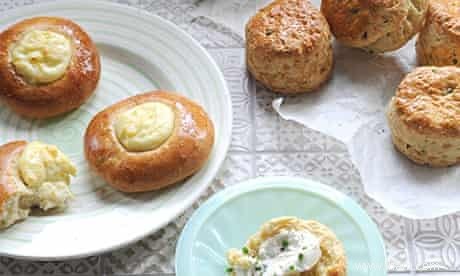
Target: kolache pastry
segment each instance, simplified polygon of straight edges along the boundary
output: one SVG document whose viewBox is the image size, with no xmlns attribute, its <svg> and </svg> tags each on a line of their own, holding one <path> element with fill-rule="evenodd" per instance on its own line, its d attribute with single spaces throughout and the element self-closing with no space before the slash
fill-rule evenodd
<svg viewBox="0 0 460 276">
<path fill-rule="evenodd" d="M 51 209 L 60 210 L 64 209 L 73 196 L 69 186 L 71 177 L 76 175 L 76 168 L 69 159 L 55 146 L 37 142 L 16 141 L 0 146 L 0 229 L 6 228 L 16 222 L 27 218 L 32 208 L 36 207 L 46 211 Z"/>
<path fill-rule="evenodd" d="M 0 97 L 12 110 L 23 116 L 33 118 L 46 118 L 62 114 L 77 108 L 81 105 L 93 94 L 100 77 L 100 59 L 96 48 L 88 34 L 79 26 L 70 20 L 54 17 L 37 17 L 24 20 L 8 28 L 0 34 Z"/>
<path fill-rule="evenodd" d="M 327 227 L 316 221 L 308 221 L 293 217 L 279 217 L 271 220 L 262 225 L 259 231 L 250 238 L 242 249 L 230 249 L 227 253 L 227 260 L 228 264 L 227 273 L 232 276 L 255 275 L 281 275 L 304 276 L 346 276 L 346 255 L 342 244 L 337 238 L 335 234 Z"/>
<path fill-rule="evenodd" d="M 460 59 L 460 1 L 455 0 L 431 0 L 429 3 L 429 7 L 426 22 L 419 35 L 416 46 L 418 61 L 420 65 L 431 65 L 438 66 L 459 65 Z"/>
<path fill-rule="evenodd" d="M 395 96 L 391 99 L 387 111 L 387 116 L 392 135 L 393 143 L 400 152 L 416 163 L 436 167 L 442 167 L 457 164 L 460 160 L 460 68 L 453 66 L 446 67 L 420 67 L 406 76 L 398 88 Z"/>
<path fill-rule="evenodd" d="M 212 122 L 201 106 L 184 97 L 167 91 L 156 91 L 131 97 L 115 104 L 98 113 L 91 121 L 86 131 L 85 138 L 85 154 L 91 168 L 101 176 L 113 187 L 124 192 L 140 192 L 156 190 L 176 183 L 190 176 L 196 172 L 206 163 L 214 142 L 214 128 Z"/>
<path fill-rule="evenodd" d="M 248 69 L 255 79 L 268 88 L 274 91 L 287 94 L 293 94 L 314 91 L 330 77 L 333 66 L 332 36 L 325 18 L 308 0 L 277 0 L 262 9 L 250 19 L 246 26 L 246 56 Z"/>
<path fill-rule="evenodd" d="M 321 6 L 321 10 L 327 19 L 331 28 L 332 32 L 339 42 L 349 47 L 360 48 L 372 53 L 381 53 L 396 50 L 405 45 L 415 34 L 419 32 L 423 25 L 428 7 L 428 0 L 351 0 L 347 1 L 341 0 L 323 0 Z"/>
</svg>

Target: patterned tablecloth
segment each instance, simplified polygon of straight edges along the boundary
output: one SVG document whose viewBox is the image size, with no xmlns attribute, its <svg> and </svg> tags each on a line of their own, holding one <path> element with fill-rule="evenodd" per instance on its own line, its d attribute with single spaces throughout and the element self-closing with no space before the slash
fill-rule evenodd
<svg viewBox="0 0 460 276">
<path fill-rule="evenodd" d="M 123 4 L 135 6 L 159 15 L 174 22 L 191 34 L 209 51 L 221 67 L 232 95 L 234 114 L 232 145 L 224 166 L 212 186 L 202 198 L 183 215 L 161 230 L 145 239 L 125 248 L 99 256 L 64 262 L 29 262 L 0 257 L 0 275 L 174 275 L 174 250 L 179 233 L 187 220 L 200 203 L 216 191 L 240 181 L 258 176 L 279 175 L 303 176 L 321 181 L 351 196 L 363 206 L 378 225 L 386 243 L 388 258 L 388 270 L 399 275 L 418 275 L 430 271 L 447 272 L 438 275 L 460 275 L 460 213 L 433 220 L 415 221 L 389 214 L 377 203 L 364 194 L 359 175 L 351 163 L 344 145 L 319 133 L 307 129 L 297 124 L 280 119 L 271 107 L 271 102 L 276 95 L 265 90 L 248 77 L 245 67 L 244 56 L 244 42 L 241 36 L 244 24 L 250 14 L 268 0 L 111 0 Z M 0 0 L 0 11 L 6 10 L 47 0 Z"/>
</svg>

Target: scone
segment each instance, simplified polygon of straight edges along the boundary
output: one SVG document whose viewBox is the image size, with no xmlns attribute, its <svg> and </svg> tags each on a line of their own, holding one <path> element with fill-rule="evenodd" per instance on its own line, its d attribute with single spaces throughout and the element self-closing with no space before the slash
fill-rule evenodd
<svg viewBox="0 0 460 276">
<path fill-rule="evenodd" d="M 381 53 L 396 50 L 400 48 L 408 42 L 422 27 L 428 7 L 428 0 L 351 0 L 347 1 L 341 0 L 322 0 L 321 10 L 329 23 L 332 32 L 338 41 L 349 47 L 361 48 L 372 53 Z"/>
<path fill-rule="evenodd" d="M 460 1 L 454 0 L 431 0 L 430 3 L 428 12 L 426 22 L 418 37 L 416 49 L 419 64 L 424 65 L 444 66 L 453 65 L 459 65 L 460 59 Z"/>
<path fill-rule="evenodd" d="M 256 80 L 271 90 L 282 93 L 291 94 L 314 91 L 330 77 L 333 65 L 332 37 L 327 22 L 321 13 L 307 0 L 276 0 L 269 5 L 262 9 L 250 19 L 246 26 L 246 49 L 247 67 Z"/>
<path fill-rule="evenodd" d="M 416 163 L 436 167 L 442 167 L 457 164 L 460 160 L 460 68 L 451 66 L 447 67 L 420 67 L 406 76 L 398 88 L 395 95 L 391 100 L 388 107 L 387 114 L 390 129 L 391 129 L 393 142 L 398 150 Z"/>
<path fill-rule="evenodd" d="M 90 166 L 111 185 L 118 190 L 125 192 L 140 192 L 156 190 L 176 183 L 190 176 L 196 172 L 205 164 L 211 151 L 214 140 L 214 130 L 212 122 L 202 107 L 187 98 L 170 92 L 156 91 L 131 97 L 107 108 L 96 115 L 89 124 L 85 136 L 85 153 Z"/>
<path fill-rule="evenodd" d="M 69 187 L 71 176 L 75 176 L 76 172 L 76 168 L 71 162 L 57 147 L 39 142 L 34 142 L 28 143 L 24 141 L 16 141 L 0 146 L 0 229 L 6 228 L 18 221 L 25 219 L 29 215 L 31 208 L 37 207 L 43 210 L 56 209 L 62 210 L 66 207 L 69 200 L 73 198 L 72 192 Z"/>
<path fill-rule="evenodd" d="M 52 17 L 37 17 L 24 20 L 10 27 L 0 34 L 0 98 L 13 110 L 23 116 L 33 118 L 46 118 L 65 113 L 79 107 L 93 94 L 100 77 L 100 59 L 96 48 L 91 39 L 85 31 L 75 23 L 67 19 Z"/>
<path fill-rule="evenodd" d="M 273 219 L 262 226 L 259 231 L 248 240 L 243 250 L 235 249 L 228 250 L 227 259 L 229 266 L 226 271 L 232 276 L 245 275 L 278 275 L 282 276 L 286 275 L 295 276 L 346 276 L 346 255 L 342 244 L 331 230 L 317 221 L 307 221 L 293 217 L 282 217 Z"/>
</svg>

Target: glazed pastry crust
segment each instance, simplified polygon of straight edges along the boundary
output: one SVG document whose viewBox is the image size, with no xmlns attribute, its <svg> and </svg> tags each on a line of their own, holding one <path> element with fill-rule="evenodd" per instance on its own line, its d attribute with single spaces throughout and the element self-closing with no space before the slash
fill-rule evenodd
<svg viewBox="0 0 460 276">
<path fill-rule="evenodd" d="M 428 7 L 428 0 L 323 0 L 321 8 L 330 25 L 333 35 L 342 43 L 350 47 L 361 48 L 374 53 L 379 53 L 397 50 L 407 43 L 422 27 Z"/>
<path fill-rule="evenodd" d="M 273 91 L 290 94 L 314 91 L 330 77 L 333 66 L 332 37 L 327 23 L 323 15 L 307 0 L 276 0 L 269 5 L 262 9 L 250 19 L 246 26 L 246 53 L 248 69 L 259 82 Z"/>
<path fill-rule="evenodd" d="M 250 238 L 246 244 L 247 247 L 251 256 L 257 256 L 257 254 L 261 244 L 266 240 L 278 234 L 283 230 L 295 230 L 299 231 L 303 230 L 307 230 L 320 239 L 320 247 L 322 255 L 319 261 L 311 271 L 300 273 L 301 276 L 346 276 L 346 255 L 342 244 L 337 238 L 335 234 L 327 227 L 316 221 L 307 221 L 292 217 L 279 217 L 281 218 L 276 218 L 264 224 L 257 233 Z"/>
<path fill-rule="evenodd" d="M 12 182 L 12 177 L 16 177 L 18 173 L 17 172 L 16 161 L 28 143 L 24 141 L 16 141 L 0 146 L 0 212 L 3 212 L 2 207 L 5 202 L 13 195 L 17 192 L 17 187 L 13 181 Z"/>
<path fill-rule="evenodd" d="M 22 21 L 10 27 L 0 34 L 0 98 L 19 114 L 26 117 L 37 118 L 46 118 L 58 115 L 72 110 L 83 104 L 94 92 L 100 77 L 100 61 L 98 52 L 90 37 L 76 24 L 69 20 L 55 17 L 37 17 Z M 16 71 L 9 59 L 9 50 L 21 37 L 24 33 L 33 30 L 45 30 L 58 33 L 70 39 L 72 47 L 72 57 L 69 65 L 64 75 L 59 79 L 48 84 L 36 85 L 27 83 Z"/>
<path fill-rule="evenodd" d="M 398 88 L 395 95 L 391 100 L 388 107 L 387 114 L 389 125 L 392 132 L 392 137 L 396 148 L 416 163 L 437 167 L 442 167 L 457 164 L 460 160 L 460 68 L 452 66 L 448 67 L 420 67 L 406 76 Z"/>
<path fill-rule="evenodd" d="M 214 142 L 214 127 L 206 112 L 197 104 L 182 96 L 164 91 L 156 91 L 135 96 L 122 101 L 111 106 L 97 114 L 90 123 L 85 133 L 85 153 L 90 166 L 112 186 L 124 192 L 140 192 L 156 190 L 176 183 L 190 176 L 196 172 L 206 163 Z M 141 104 L 154 101 L 163 103 L 172 107 L 175 113 L 175 119 L 173 133 L 162 145 L 153 150 L 142 152 L 129 152 L 119 142 L 114 130 L 114 122 L 119 114 Z"/>
<path fill-rule="evenodd" d="M 437 66 L 460 65 L 460 1 L 444 0 L 431 0 L 427 16 L 426 23 L 421 31 L 417 41 L 417 47 L 416 45 L 418 61 L 420 65 L 433 65 Z"/>
</svg>

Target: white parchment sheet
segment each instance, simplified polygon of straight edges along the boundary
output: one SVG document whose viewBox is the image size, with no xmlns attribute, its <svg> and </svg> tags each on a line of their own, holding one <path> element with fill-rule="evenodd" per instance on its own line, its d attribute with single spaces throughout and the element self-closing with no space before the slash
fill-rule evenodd
<svg viewBox="0 0 460 276">
<path fill-rule="evenodd" d="M 401 50 L 381 56 L 374 56 L 355 49 L 350 49 L 335 43 L 335 67 L 331 80 L 316 92 L 294 97 L 278 98 L 273 103 L 274 108 L 284 119 L 296 121 L 308 127 L 319 131 L 343 141 L 347 146 L 353 161 L 360 173 L 366 193 L 379 202 L 390 212 L 414 219 L 424 219 L 442 216 L 460 210 L 460 166 L 441 169 L 437 169 L 416 165 L 398 152 L 393 146 L 384 112 L 389 99 L 393 96 L 397 87 L 406 74 L 416 67 L 415 41 L 411 41 Z"/>
</svg>

